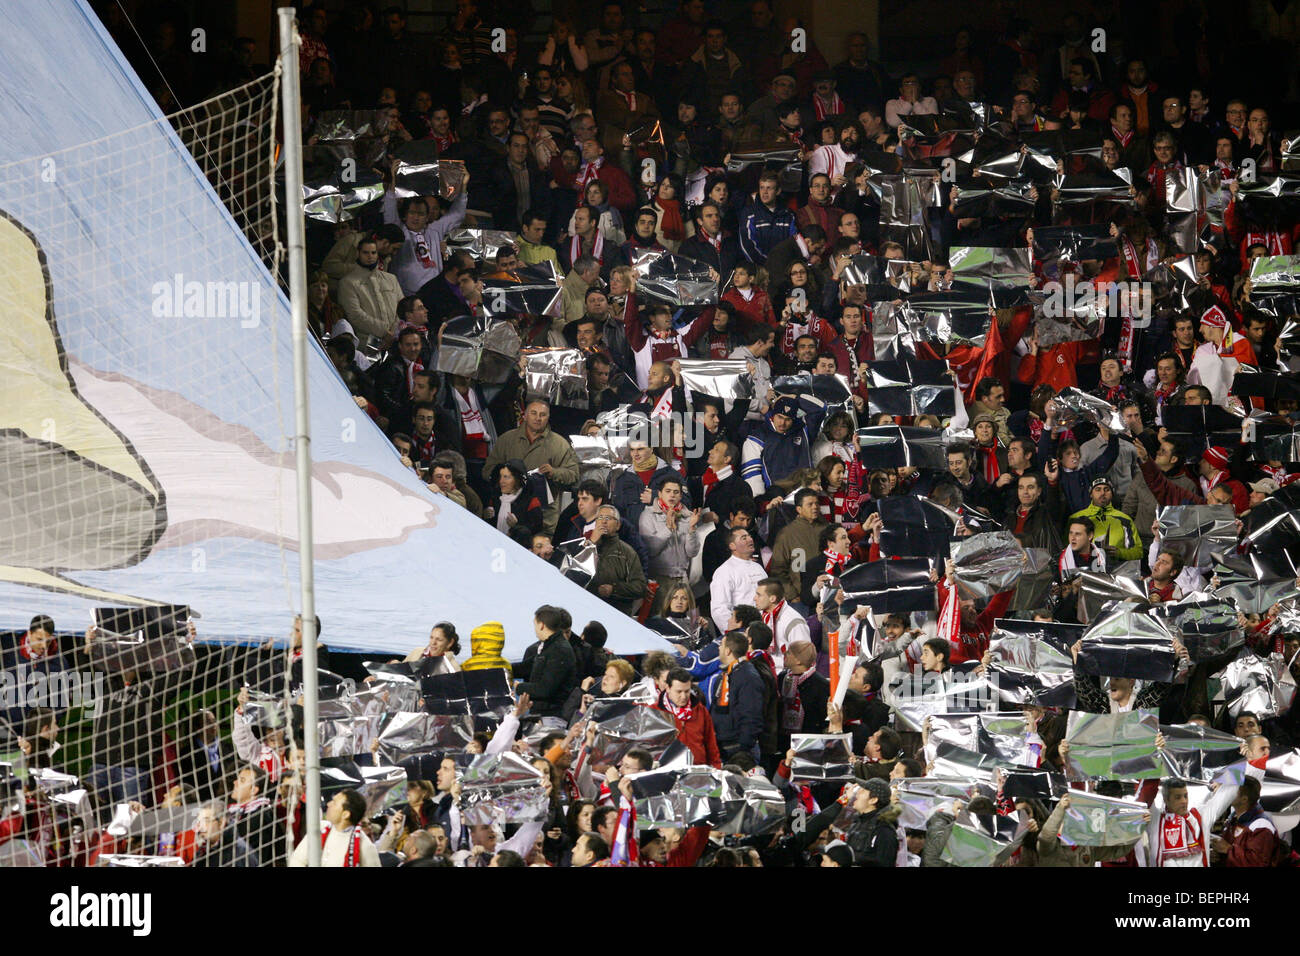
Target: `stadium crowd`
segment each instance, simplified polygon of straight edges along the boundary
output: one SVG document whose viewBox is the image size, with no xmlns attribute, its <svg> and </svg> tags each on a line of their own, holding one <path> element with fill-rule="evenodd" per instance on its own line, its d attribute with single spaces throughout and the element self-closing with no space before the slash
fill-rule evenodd
<svg viewBox="0 0 1300 956">
<path fill-rule="evenodd" d="M 487 620 L 438 624 L 409 662 L 438 658 L 446 670 L 508 667 L 519 702 L 469 753 L 521 752 L 544 772 L 547 819 L 506 828 L 462 824 L 459 755 L 407 781 L 403 807 L 373 821 L 356 789 L 332 795 L 323 842 L 328 865 L 940 866 L 954 829 L 999 814 L 1024 821 L 1011 866 L 1280 866 L 1293 860 L 1288 833 L 1260 803 L 1264 780 L 1300 733 L 1288 699 L 1262 716 L 1219 700 L 1213 686 L 1240 654 L 1274 664 L 1293 687 L 1300 628 L 1286 624 L 1294 587 L 1264 607 L 1238 602 L 1239 641 L 1220 657 L 1194 657 L 1176 637 L 1173 681 L 1073 672 L 1078 713 L 1158 712 L 1161 727 L 1201 725 L 1239 738 L 1243 770 L 1190 793 L 1184 779 L 1079 781 L 1045 798 L 974 792 L 936 809 L 924 826 L 901 827 L 901 783 L 933 773 L 927 730 L 900 720 L 892 686 L 910 671 L 943 685 L 987 673 L 999 618 L 1086 626 L 1099 616 L 1082 598 L 1086 576 L 1130 575 L 1151 606 L 1204 597 L 1223 582 L 1207 556 L 1163 541 L 1159 515 L 1170 506 L 1224 505 L 1238 541 L 1231 556 L 1250 561 L 1299 467 L 1286 454 L 1260 455 L 1257 429 L 1295 426 L 1300 388 L 1289 372 L 1291 300 L 1258 295 L 1251 262 L 1293 254 L 1300 210 L 1288 203 L 1287 145 L 1269 123 L 1273 102 L 1240 100 L 1201 39 L 1196 67 L 1093 45 L 1093 23 L 1071 12 L 1050 37 L 1023 19 L 959 30 L 939 70 L 888 76 L 858 32 L 834 66 L 812 40 L 790 47 L 797 20 L 778 21 L 769 0 L 753 0 L 741 21 L 716 19 L 696 0 L 656 16 L 610 0 L 585 22 L 557 17 L 541 49 L 524 50 L 512 25 L 499 50 L 475 0 L 462 0 L 446 35 L 413 35 L 400 8 L 303 11 L 301 61 L 310 138 L 333 110 L 378 110 L 384 198 L 341 224 L 312 223 L 311 326 L 348 389 L 430 490 L 506 534 L 675 646 L 631 661 L 609 655 L 602 621 L 580 626 L 559 606 L 536 610 L 536 642 L 522 661 L 503 661 L 501 626 Z M 183 746 L 136 747 L 112 728 L 147 726 L 166 693 L 112 674 L 116 724 L 95 717 L 98 830 L 77 863 L 126 843 L 101 826 L 114 808 L 204 804 L 198 820 L 167 851 L 195 865 L 303 864 L 301 751 L 284 728 L 255 730 L 244 716 L 248 693 L 221 683 L 229 708 L 198 711 Z M 592 702 L 629 693 L 671 716 L 695 763 L 765 777 L 785 798 L 789 820 L 775 833 L 723 837 L 706 827 L 637 829 L 627 776 L 654 768 L 658 755 L 636 746 L 611 766 L 591 766 Z M 891 561 L 885 502 L 910 496 L 944 508 L 951 534 L 931 558 L 931 609 L 877 615 L 839 586 L 857 567 Z M 1004 592 L 971 598 L 949 549 L 974 534 L 1003 529 L 1048 560 Z M 438 371 L 445 323 L 465 317 L 512 327 L 522 350 L 502 382 Z M 1149 829 L 1126 843 L 1079 845 L 1060 835 L 1073 793 L 1094 791 L 1148 807 Z M 946 363 L 934 407 L 900 415 L 873 402 L 872 364 L 887 358 Z M 530 393 L 524 351 L 530 348 L 575 349 L 586 362 L 586 408 Z M 1020 764 L 1069 776 L 1069 709 L 1027 702 Z M 989 302 L 975 332 L 901 335 L 895 317 L 944 293 L 974 289 Z M 700 263 L 718 287 L 713 303 L 681 306 L 643 293 L 647 255 Z M 571 439 L 612 433 L 608 415 L 629 408 L 678 424 L 660 444 L 633 434 L 622 462 L 580 460 Z M 795 778 L 794 734 L 850 734 L 853 782 L 843 786 Z M 466 170 L 454 195 L 397 196 L 398 157 L 413 144 Z M 1022 292 L 1064 282 L 1115 307 L 1067 337 Z M 549 262 L 559 282 L 549 314 L 491 311 L 491 291 Z M 682 361 L 740 359 L 753 398 L 727 400 L 686 386 Z M 6 649 L 5 666 L 75 666 L 45 617 Z M 862 440 L 891 429 L 906 449 L 938 440 L 944 468 L 879 463 Z M 23 753 L 56 768 L 59 713 L 17 714 Z M 1171 183 L 1190 171 L 1222 203 L 1188 232 Z M 972 276 L 960 260 L 978 247 L 1027 252 L 1029 276 L 1001 263 Z M 0 823 L 8 839 L 53 825 L 34 794 Z M 1159 286 L 1148 316 L 1119 308 L 1121 284 Z M 451 241 L 462 228 L 511 233 L 490 255 Z M 1297 574 L 1255 564 L 1260 589 Z M 1112 406 L 1113 416 L 1080 414 L 1079 394 Z M 1269 372 L 1269 390 L 1234 387 Z M 1185 276 L 1172 294 L 1152 276 Z M 905 211 L 894 187 L 915 187 Z M 1050 167 L 1035 179 L 1026 156 Z"/>
</svg>

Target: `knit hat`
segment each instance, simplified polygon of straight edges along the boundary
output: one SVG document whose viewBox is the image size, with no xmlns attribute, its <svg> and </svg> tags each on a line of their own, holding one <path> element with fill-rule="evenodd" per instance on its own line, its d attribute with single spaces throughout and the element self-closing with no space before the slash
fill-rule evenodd
<svg viewBox="0 0 1300 956">
<path fill-rule="evenodd" d="M 1099 486 L 1111 487 L 1113 491 L 1113 486 L 1109 478 L 1104 474 L 1093 479 L 1090 487 L 1095 488 Z"/>
<path fill-rule="evenodd" d="M 779 399 L 772 405 L 771 414 L 774 415 L 780 414 L 793 418 L 798 418 L 799 404 L 794 398 L 784 397 Z"/>
<path fill-rule="evenodd" d="M 862 783 L 862 787 L 871 794 L 876 797 L 878 809 L 889 804 L 891 796 L 891 790 L 889 785 L 885 780 L 878 778 L 870 778 Z"/>
<path fill-rule="evenodd" d="M 835 840 L 826 844 L 822 851 L 823 855 L 830 857 L 839 867 L 851 867 L 855 861 L 855 856 L 851 847 L 843 841 Z"/>
<path fill-rule="evenodd" d="M 1217 305 L 1211 305 L 1202 315 L 1200 321 L 1202 325 L 1207 325 L 1216 328 L 1225 329 L 1227 325 L 1227 318 L 1221 307 Z"/>
<path fill-rule="evenodd" d="M 1265 478 L 1258 481 L 1250 483 L 1249 487 L 1251 491 L 1267 495 L 1272 494 L 1279 490 L 1279 486 L 1277 482 L 1270 478 Z"/>
<path fill-rule="evenodd" d="M 1207 449 L 1202 456 L 1202 460 L 1217 470 L 1223 470 L 1227 468 L 1229 462 L 1230 454 L 1228 450 L 1221 446 L 1214 446 Z"/>
</svg>

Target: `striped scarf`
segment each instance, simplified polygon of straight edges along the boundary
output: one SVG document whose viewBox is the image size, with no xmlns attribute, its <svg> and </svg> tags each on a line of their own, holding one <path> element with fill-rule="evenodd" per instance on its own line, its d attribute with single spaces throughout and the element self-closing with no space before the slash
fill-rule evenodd
<svg viewBox="0 0 1300 956">
<path fill-rule="evenodd" d="M 813 106 L 817 121 L 823 121 L 830 116 L 842 115 L 845 111 L 845 104 L 837 92 L 832 91 L 829 107 L 825 104 L 820 95 L 815 94 L 813 98 Z"/>
<path fill-rule="evenodd" d="M 828 548 L 822 553 L 826 560 L 824 573 L 829 575 L 836 576 L 841 574 L 850 558 L 850 554 L 840 554 Z"/>
<path fill-rule="evenodd" d="M 353 868 L 360 867 L 362 830 L 360 826 L 353 826 L 342 866 L 346 868 Z M 332 825 L 325 821 L 322 826 L 321 841 L 321 847 L 323 852 L 329 835 L 332 831 Z"/>
</svg>

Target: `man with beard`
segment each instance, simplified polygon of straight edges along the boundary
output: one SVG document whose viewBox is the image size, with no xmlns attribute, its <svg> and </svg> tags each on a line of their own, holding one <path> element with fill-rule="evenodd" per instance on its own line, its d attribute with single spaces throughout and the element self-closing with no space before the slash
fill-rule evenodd
<svg viewBox="0 0 1300 956">
<path fill-rule="evenodd" d="M 838 143 L 820 146 L 813 151 L 808 161 L 809 178 L 823 173 L 829 177 L 832 190 L 832 198 L 838 197 L 840 189 L 847 184 L 846 172 L 848 165 L 856 160 L 858 151 L 865 138 L 861 125 L 856 122 L 850 122 L 840 130 Z M 833 233 L 828 229 L 828 235 Z"/>
</svg>

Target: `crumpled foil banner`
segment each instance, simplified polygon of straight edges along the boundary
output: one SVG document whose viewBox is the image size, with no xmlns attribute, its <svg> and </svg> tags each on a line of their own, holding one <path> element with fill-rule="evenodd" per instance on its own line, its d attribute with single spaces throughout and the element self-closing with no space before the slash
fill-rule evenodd
<svg viewBox="0 0 1300 956">
<path fill-rule="evenodd" d="M 72 822 L 79 823 L 88 835 L 91 831 L 91 807 L 90 794 L 77 776 L 46 768 L 28 768 L 28 784 L 42 793 L 56 813 Z"/>
<path fill-rule="evenodd" d="M 609 434 L 602 434 L 591 436 L 573 435 L 569 437 L 579 464 L 580 472 L 585 480 L 589 470 L 600 470 L 606 473 L 617 464 L 630 465 L 629 437 L 625 435 Z"/>
<path fill-rule="evenodd" d="M 1236 605 L 1226 601 L 1206 598 L 1203 593 L 1195 592 L 1178 603 L 1167 602 L 1153 605 L 1148 611 L 1154 616 L 1163 619 L 1171 629 L 1178 633 L 1193 663 L 1198 663 L 1220 655 L 1244 642 L 1244 633 L 1238 620 Z"/>
<path fill-rule="evenodd" d="M 477 755 L 465 770 L 462 779 L 461 812 L 463 821 L 469 825 L 483 825 L 545 821 L 549 810 L 549 799 L 543 780 L 543 774 L 525 758 L 511 750 L 499 754 Z"/>
<path fill-rule="evenodd" d="M 517 313 L 549 316 L 557 319 L 562 313 L 562 277 L 554 262 L 547 260 L 542 262 L 517 268 L 511 273 L 491 275 L 484 278 L 483 303 L 493 316 Z"/>
<path fill-rule="evenodd" d="M 950 809 L 953 801 L 959 799 L 966 803 L 979 792 L 978 785 L 965 778 L 942 778 L 932 775 L 922 777 L 900 778 L 889 781 L 898 797 L 898 804 L 901 808 L 898 824 L 905 829 L 925 829 L 930 818 L 936 811 Z"/>
<path fill-rule="evenodd" d="M 1300 309 L 1300 255 L 1268 256 L 1253 260 L 1250 265 L 1251 304 L 1277 318 L 1294 316 Z"/>
<path fill-rule="evenodd" d="M 371 744 L 377 735 L 383 718 L 379 715 L 323 719 L 318 722 L 318 731 L 321 757 L 350 757 L 369 753 Z"/>
<path fill-rule="evenodd" d="M 954 680 L 950 684 L 934 674 L 913 675 L 906 673 L 894 674 L 889 683 L 889 702 L 898 717 L 898 728 L 921 732 L 925 718 L 937 714 L 996 712 L 998 708 L 998 691 L 990 679 L 974 675 L 953 675 L 969 679 Z"/>
<path fill-rule="evenodd" d="M 941 471 L 946 470 L 947 462 L 946 446 L 941 431 L 927 428 L 885 425 L 859 428 L 857 432 L 860 448 L 859 459 L 869 468 L 893 468 L 905 466 Z"/>
<path fill-rule="evenodd" d="M 1173 645 L 1174 634 L 1164 622 L 1146 613 L 1146 608 L 1125 602 L 1098 618 L 1089 626 L 1083 638 L 1076 665 L 1080 672 L 1105 677 L 1129 677 L 1137 679 L 1170 682 L 1178 665 Z"/>
<path fill-rule="evenodd" d="M 988 867 L 1004 865 L 1019 847 L 1028 831 L 1027 823 L 1020 816 L 1003 816 L 995 814 L 972 814 L 964 812 L 952 826 L 949 838 L 941 854 L 941 859 L 955 867 Z"/>
<path fill-rule="evenodd" d="M 936 714 L 929 717 L 929 733 L 925 750 L 925 759 L 928 764 L 936 759 L 941 744 L 996 758 L 1009 764 L 1034 765 L 1026 744 L 1027 723 L 1023 713 L 963 713 L 959 714 Z"/>
<path fill-rule="evenodd" d="M 1001 219 L 1032 216 L 1035 202 L 1029 195 L 1034 183 L 1027 179 L 1009 181 L 996 186 L 989 180 L 958 180 L 955 214 L 958 218 L 992 218 Z"/>
<path fill-rule="evenodd" d="M 851 781 L 854 777 L 852 766 L 852 734 L 792 734 L 790 747 L 795 751 L 794 761 L 790 768 L 792 782 L 811 781 L 815 782 L 838 781 Z"/>
<path fill-rule="evenodd" d="M 934 558 L 947 552 L 959 515 L 928 499 L 910 496 L 888 496 L 877 501 L 877 512 L 882 520 L 879 547 L 881 557 L 898 558 Z"/>
<path fill-rule="evenodd" d="M 1091 395 L 1073 386 L 1067 386 L 1052 399 L 1058 410 L 1058 421 L 1067 426 L 1079 421 L 1084 421 L 1108 428 L 1114 434 L 1128 436 L 1129 432 L 1117 407 L 1096 396 Z"/>
<path fill-rule="evenodd" d="M 1168 171 L 1164 174 L 1165 196 L 1165 216 L 1164 231 L 1174 250 L 1186 254 L 1194 254 L 1200 246 L 1200 239 L 1206 220 L 1207 191 L 1203 175 L 1193 166 L 1176 172 Z"/>
<path fill-rule="evenodd" d="M 409 757 L 433 753 L 452 753 L 464 751 L 474 737 L 474 721 L 471 715 L 436 715 L 423 712 L 396 712 L 383 726 L 378 736 L 379 751 L 387 761 L 397 764 Z"/>
<path fill-rule="evenodd" d="M 1025 549 L 1010 531 L 1003 530 L 959 537 L 949 543 L 950 556 L 955 566 L 955 574 L 959 591 L 978 600 L 989 600 L 995 595 L 1011 589 L 1028 572 L 1029 564 Z"/>
<path fill-rule="evenodd" d="M 475 718 L 475 728 L 479 730 L 494 729 L 515 704 L 504 667 L 435 675 L 421 678 L 424 711 L 437 715 L 469 715 Z"/>
<path fill-rule="evenodd" d="M 1234 719 L 1243 711 L 1253 712 L 1261 719 L 1283 716 L 1291 709 L 1296 693 L 1296 684 L 1284 661 L 1279 657 L 1260 658 L 1250 650 L 1243 650 L 1238 658 L 1227 665 L 1222 675 L 1222 691 L 1229 716 Z"/>
<path fill-rule="evenodd" d="M 1060 841 L 1069 846 L 1119 846 L 1134 843 L 1145 835 L 1149 812 L 1147 806 L 1135 801 L 1109 797 L 1072 789 L 1070 793 L 1070 806 L 1066 809 L 1059 833 Z"/>
<path fill-rule="evenodd" d="M 1086 627 L 1079 625 L 998 619 L 990 636 L 990 674 L 996 675 L 996 686 L 1003 702 L 1072 709 L 1076 704 L 1073 663 L 1070 646 L 1082 637 Z"/>
<path fill-rule="evenodd" d="M 1219 445 L 1231 448 L 1240 443 L 1242 431 L 1242 418 L 1220 406 L 1209 405 L 1197 406 L 1177 406 L 1165 405 L 1160 414 L 1169 439 L 1179 441 L 1193 460 L 1211 446 Z"/>
<path fill-rule="evenodd" d="M 1285 552 L 1271 556 L 1254 553 L 1217 559 L 1213 571 L 1213 585 L 1210 592 L 1216 597 L 1233 602 L 1244 613 L 1264 613 L 1276 603 L 1300 595 L 1300 589 L 1296 585 L 1296 573 L 1294 569 L 1287 573 L 1277 566 L 1279 562 L 1287 561 Z"/>
<path fill-rule="evenodd" d="M 679 359 L 683 389 L 726 400 L 748 399 L 753 397 L 753 378 L 744 359 Z"/>
<path fill-rule="evenodd" d="M 1145 607 L 1149 602 L 1148 595 L 1136 574 L 1085 571 L 1075 572 L 1082 582 L 1079 598 L 1079 609 L 1084 621 L 1094 622 L 1112 602 L 1127 604 L 1139 604 Z"/>
<path fill-rule="evenodd" d="M 1070 742 L 1067 769 L 1070 780 L 1134 780 L 1160 778 L 1164 763 L 1158 758 L 1155 740 L 1160 729 L 1156 713 L 1148 711 L 1131 711 L 1126 713 L 1100 714 L 1071 711 L 1068 720 L 1066 740 Z"/>
<path fill-rule="evenodd" d="M 383 164 L 388 155 L 384 138 L 389 130 L 388 117 L 384 110 L 334 110 L 322 111 L 309 129 L 314 143 L 304 147 L 304 164 L 315 167 L 328 166 L 339 170 L 344 160 L 354 160 L 358 172 Z"/>
<path fill-rule="evenodd" d="M 1027 287 L 1033 275 L 1029 249 L 962 246 L 953 246 L 949 253 L 949 267 L 959 279 L 985 279 L 997 285 Z"/>
<path fill-rule="evenodd" d="M 694 306 L 715 305 L 719 300 L 718 282 L 710 276 L 708 264 L 666 252 L 642 250 L 635 254 L 632 265 L 637 274 L 636 292 L 645 299 L 667 303 L 674 306 Z"/>
<path fill-rule="evenodd" d="M 874 361 L 869 363 L 866 382 L 869 412 L 905 416 L 931 414 L 943 417 L 952 417 L 956 410 L 956 390 L 946 362 L 941 360 L 920 360 L 904 358 L 892 361 Z"/>
<path fill-rule="evenodd" d="M 912 341 L 955 346 L 968 343 L 977 348 L 982 347 L 985 343 L 992 319 L 992 309 L 999 305 L 990 288 L 981 289 L 964 286 L 943 292 L 923 292 L 911 295 L 895 311 L 895 318 L 907 325 Z"/>
<path fill-rule="evenodd" d="M 1083 220 L 1094 220 L 1117 205 L 1124 208 L 1134 208 L 1136 204 L 1131 192 L 1132 187 L 1131 174 L 1127 168 L 1121 167 L 1111 172 L 1103 167 L 1096 172 L 1058 174 L 1052 185 L 1059 193 L 1054 202 L 1054 218 L 1068 218 Z"/>
<path fill-rule="evenodd" d="M 1051 266 L 1062 261 L 1077 263 L 1089 260 L 1105 260 L 1119 256 L 1117 240 L 1110 235 L 1108 225 L 1102 223 L 1091 225 L 1065 226 L 1035 226 L 1033 232 L 1033 260 L 1046 274 L 1051 272 Z"/>
<path fill-rule="evenodd" d="M 320 771 L 322 799 L 327 801 L 334 793 L 344 789 L 356 789 L 367 802 L 367 818 L 379 812 L 386 804 L 402 800 L 407 774 L 403 767 L 391 765 L 361 766 L 348 757 L 336 758 L 323 758 Z"/>
<path fill-rule="evenodd" d="M 1166 746 L 1157 752 L 1157 757 L 1165 766 L 1164 774 L 1184 780 L 1212 781 L 1223 769 L 1240 761 L 1240 740 L 1233 735 L 1210 729 L 1197 724 L 1161 725 L 1161 732 L 1166 738 Z"/>
<path fill-rule="evenodd" d="M 1266 770 L 1262 785 L 1260 804 L 1273 818 L 1280 833 L 1287 833 L 1300 823 L 1300 754 L 1293 750 L 1270 758 L 1266 765 Z"/>
<path fill-rule="evenodd" d="M 728 174 L 738 173 L 754 165 L 780 164 L 784 166 L 797 161 L 801 151 L 796 148 L 782 148 L 777 149 L 736 152 L 729 154 L 726 166 Z"/>
<path fill-rule="evenodd" d="M 587 538 L 577 538 L 560 544 L 557 549 L 562 555 L 560 566 L 560 571 L 566 578 L 584 588 L 588 587 L 596 576 L 598 560 L 598 546 Z"/>
<path fill-rule="evenodd" d="M 841 613 L 850 613 L 850 607 L 869 605 L 876 614 L 925 610 L 936 611 L 936 591 L 934 582 L 930 578 L 930 562 L 925 559 L 902 558 L 866 562 L 848 569 L 840 576 L 840 585 L 846 597 Z"/>
<path fill-rule="evenodd" d="M 442 373 L 458 375 L 489 384 L 502 384 L 507 380 L 517 360 L 520 348 L 520 339 L 512 323 L 504 320 L 470 316 L 449 319 L 443 326 L 442 340 L 437 352 L 437 370 Z"/>
<path fill-rule="evenodd" d="M 587 719 L 598 728 L 590 750 L 591 765 L 596 768 L 617 764 L 629 750 L 639 747 L 648 751 L 657 758 L 677 737 L 676 725 L 671 715 L 648 703 L 621 697 L 595 700 L 587 710 Z"/>
<path fill-rule="evenodd" d="M 1186 563 L 1207 571 L 1211 566 L 1213 553 L 1232 553 L 1237 547 L 1236 515 L 1231 505 L 1180 505 L 1160 507 L 1157 518 L 1162 547 L 1176 549 L 1183 557 Z"/>
<path fill-rule="evenodd" d="M 373 171 L 358 169 L 355 179 L 344 183 L 338 174 L 325 178 L 317 178 L 303 185 L 303 212 L 307 218 L 332 224 L 352 220 L 361 208 L 381 200 L 384 190 L 382 178 Z"/>
<path fill-rule="evenodd" d="M 1079 292 L 1071 294 L 1068 282 L 1058 290 L 1046 291 L 1031 290 L 1028 294 L 1034 306 L 1034 326 L 1040 350 L 1071 341 L 1089 341 L 1099 338 L 1104 331 L 1105 313 L 1111 303 L 1108 296 Z"/>
<path fill-rule="evenodd" d="M 871 322 L 872 342 L 875 361 L 891 361 L 913 357 L 916 352 L 916 340 L 907 321 L 911 314 L 902 303 L 896 305 L 891 301 L 878 301 L 871 304 Z"/>
<path fill-rule="evenodd" d="M 525 361 L 525 379 L 528 397 L 542 397 L 553 406 L 584 409 L 589 407 L 587 384 L 586 355 L 580 350 L 575 348 L 528 348 L 521 351 Z"/>
<path fill-rule="evenodd" d="M 766 780 L 704 766 L 693 765 L 672 769 L 660 768 L 628 776 L 633 794 L 638 826 L 642 828 L 663 826 L 681 828 L 709 824 L 715 831 L 726 834 L 761 835 L 779 830 L 786 820 L 786 802 L 777 787 Z"/>
<path fill-rule="evenodd" d="M 519 237 L 515 232 L 462 227 L 455 230 L 447 236 L 448 251 L 466 251 L 479 263 L 491 263 L 501 247 L 518 247 Z"/>
<path fill-rule="evenodd" d="M 898 242 L 903 246 L 905 258 L 917 261 L 933 260 L 928 211 L 919 182 L 911 177 L 890 175 L 879 177 L 880 203 L 879 240 L 881 244 L 890 241 Z"/>
</svg>

